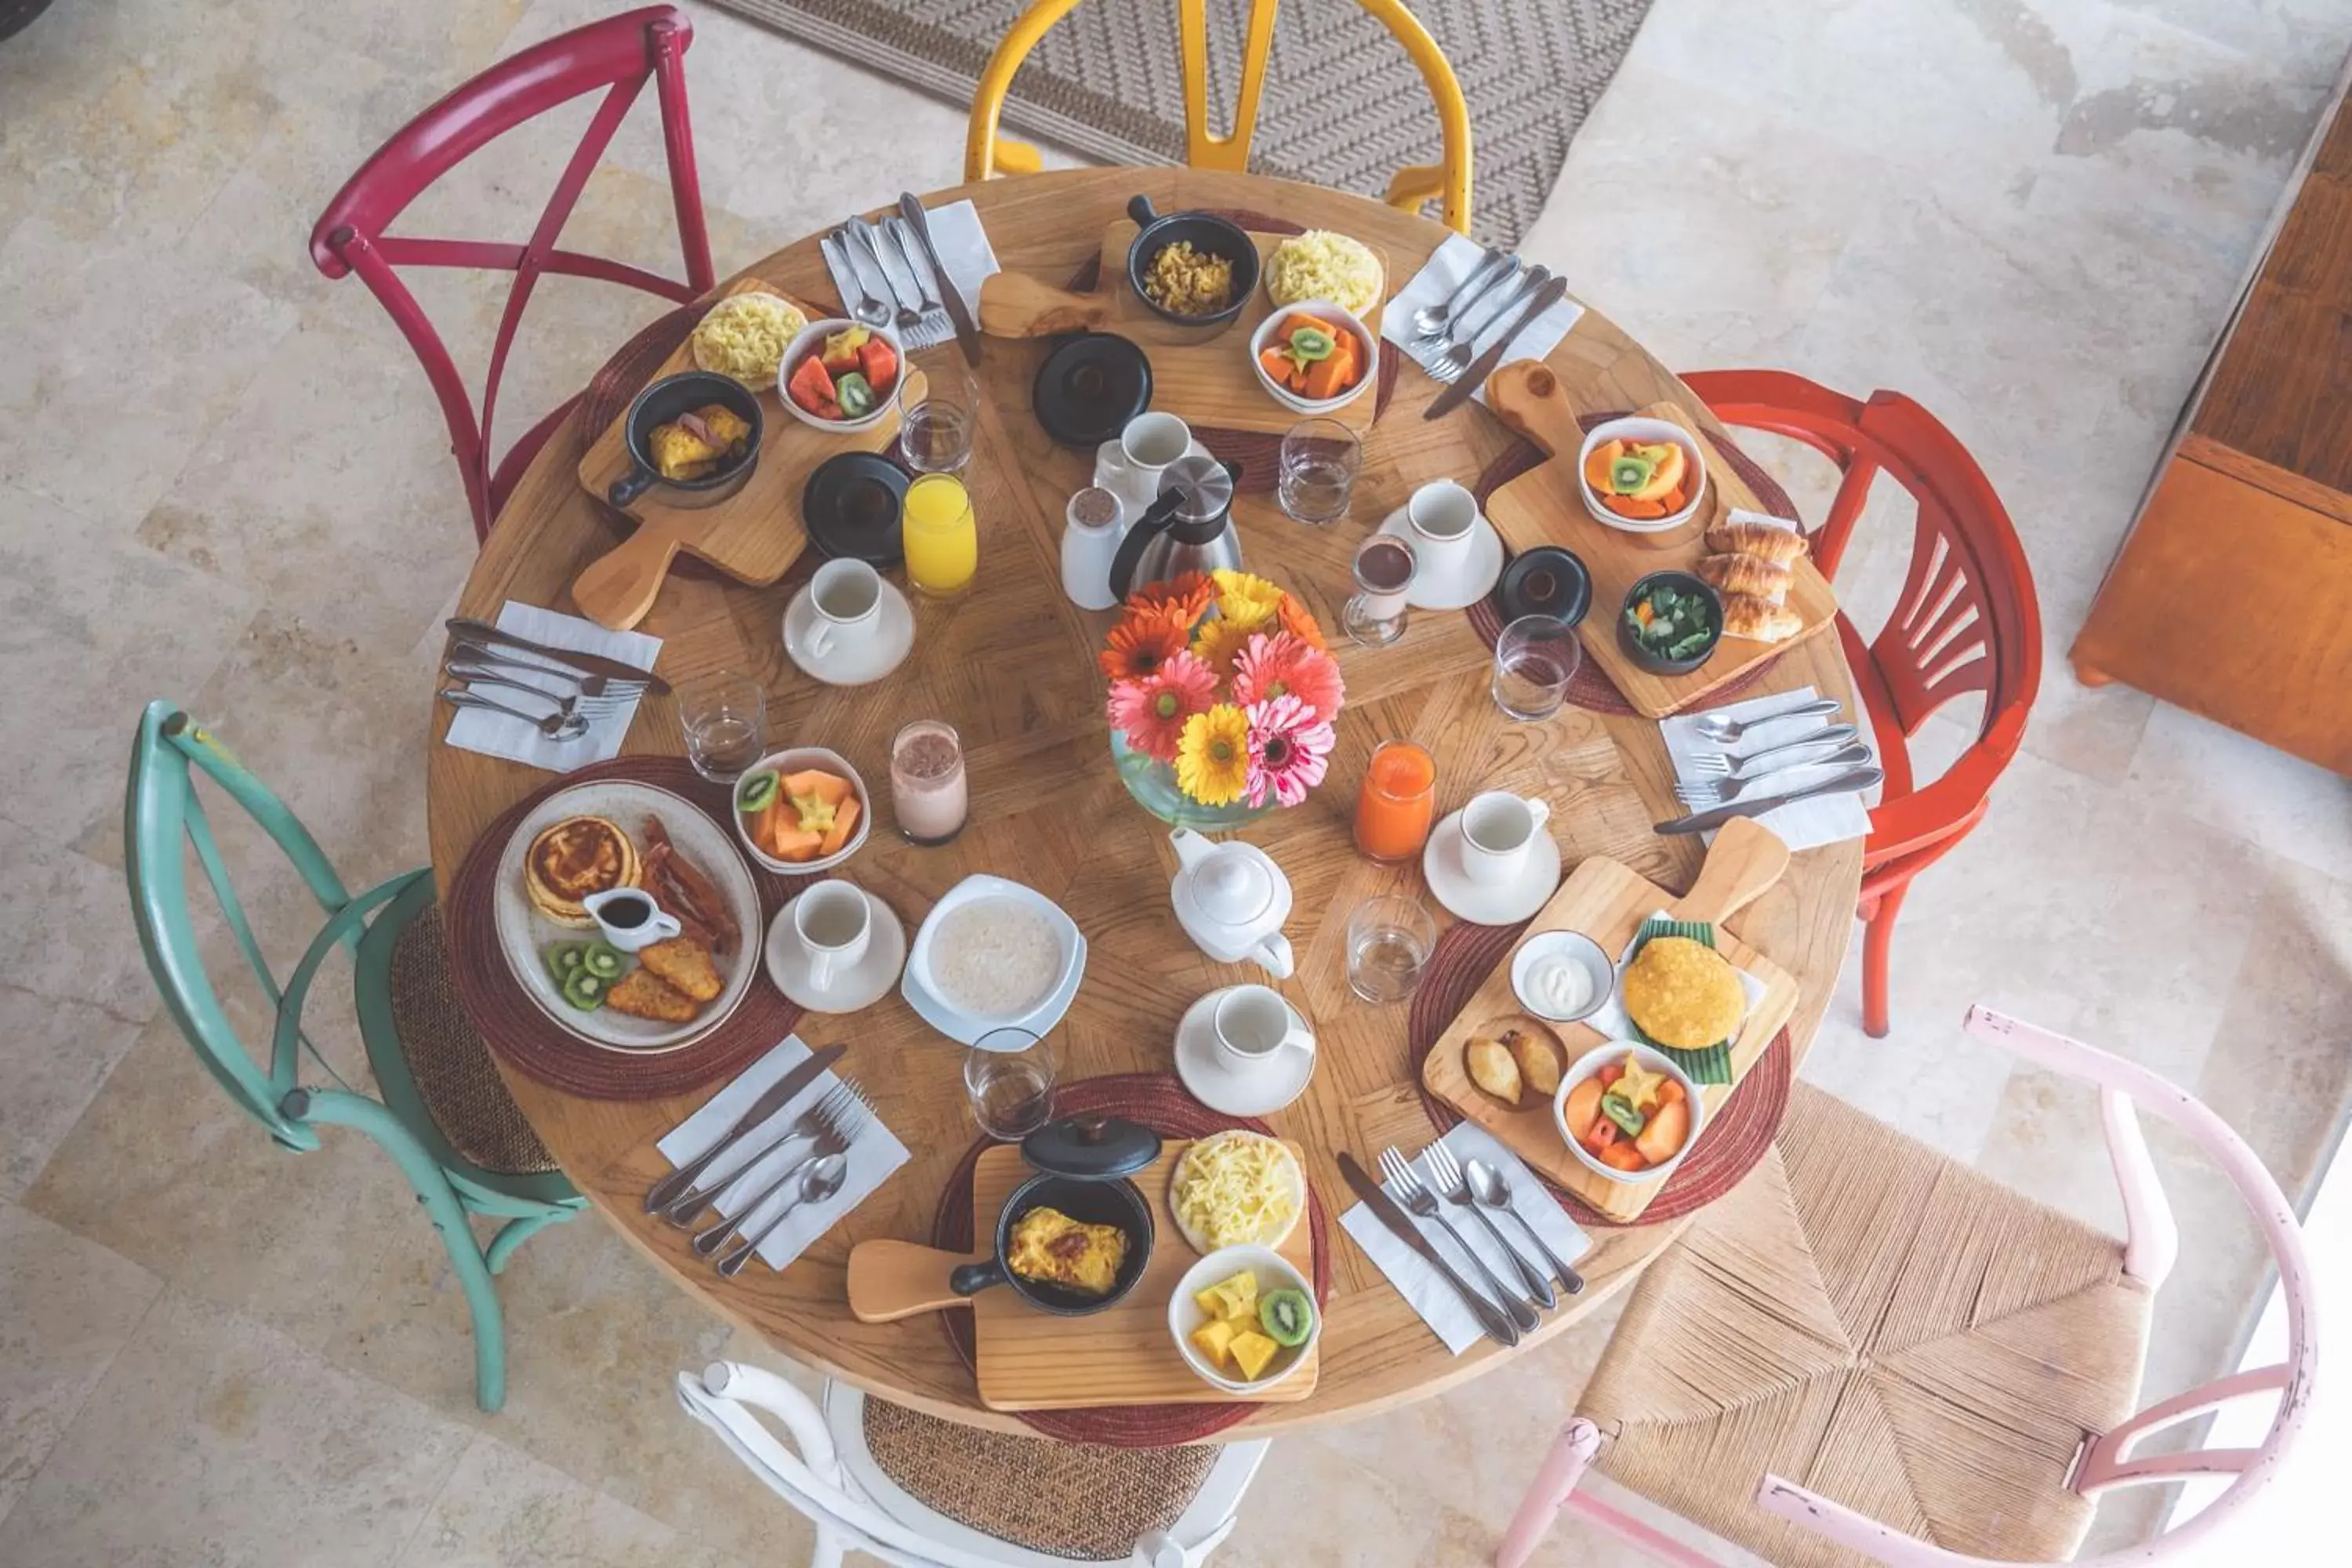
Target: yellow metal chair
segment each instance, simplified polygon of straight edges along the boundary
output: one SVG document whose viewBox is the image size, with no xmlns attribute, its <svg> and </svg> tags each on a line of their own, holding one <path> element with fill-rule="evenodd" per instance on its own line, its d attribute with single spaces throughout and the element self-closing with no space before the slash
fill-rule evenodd
<svg viewBox="0 0 2352 1568">
<path fill-rule="evenodd" d="M 1384 198 L 1393 207 L 1414 212 L 1432 197 L 1443 197 L 1443 221 L 1458 232 L 1468 232 L 1471 198 L 1471 140 L 1467 105 L 1453 69 L 1432 36 L 1400 0 L 1356 0 L 1401 42 L 1418 67 L 1435 103 L 1443 134 L 1444 158 L 1440 164 L 1405 166 L 1392 177 Z M 1209 122 L 1206 0 L 1175 0 L 1179 15 L 1189 166 L 1241 173 L 1247 169 L 1279 0 L 1252 0 L 1240 88 L 1230 135 L 1215 135 Z M 967 141 L 966 180 L 1037 171 L 1041 161 L 1034 146 L 998 135 L 1000 111 L 1016 72 L 1037 43 L 1080 0 L 1038 0 L 1023 14 L 993 53 L 975 90 Z"/>
</svg>

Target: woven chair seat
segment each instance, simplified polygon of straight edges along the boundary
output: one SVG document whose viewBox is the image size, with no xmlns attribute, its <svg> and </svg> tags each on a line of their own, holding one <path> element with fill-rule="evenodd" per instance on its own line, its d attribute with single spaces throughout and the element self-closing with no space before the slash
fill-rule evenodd
<svg viewBox="0 0 2352 1568">
<path fill-rule="evenodd" d="M 1201 1490 L 1220 1454 L 1213 1445 L 1142 1450 L 1065 1443 L 989 1431 L 935 1417 L 868 1396 L 862 1406 L 865 1438 L 873 1461 L 898 1487 L 938 1514 L 1003 1542 L 1076 1561 L 1126 1562 L 1141 1535 L 1173 1524 Z"/>
<path fill-rule="evenodd" d="M 1602 1472 L 1692 1521 L 1779 1564 L 1845 1566 L 1866 1561 L 1755 1506 L 1754 1493 L 1769 1471 L 1915 1536 L 1961 1553 L 2039 1563 L 2071 1559 L 2090 1523 L 2095 1505 L 2065 1486 L 2082 1441 L 2119 1423 L 2134 1410 L 2147 1332 L 2150 1292 L 2123 1277 L 2120 1243 L 1994 1183 L 1801 1082 L 1774 1148 L 1737 1191 L 1707 1210 L 1643 1279 L 1580 1405 L 1603 1431 Z"/>
<path fill-rule="evenodd" d="M 395 941 L 391 969 L 391 1006 L 400 1047 L 427 1114 L 448 1143 L 480 1170 L 505 1175 L 535 1175 L 557 1169 L 555 1162 L 512 1099 L 454 989 L 439 909 L 436 904 L 410 921 Z"/>
</svg>

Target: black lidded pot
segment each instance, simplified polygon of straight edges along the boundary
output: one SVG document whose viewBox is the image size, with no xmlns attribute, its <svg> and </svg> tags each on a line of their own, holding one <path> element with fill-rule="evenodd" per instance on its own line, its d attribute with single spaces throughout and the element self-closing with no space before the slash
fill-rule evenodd
<svg viewBox="0 0 2352 1568">
<path fill-rule="evenodd" d="M 1103 1310 L 1130 1293 L 1148 1268 L 1156 1237 L 1153 1205 L 1129 1177 L 1153 1163 L 1162 1149 L 1160 1135 L 1139 1123 L 1114 1117 L 1074 1117 L 1049 1122 L 1022 1141 L 1023 1157 L 1034 1173 L 1009 1194 L 996 1223 L 990 1261 L 957 1267 L 950 1276 L 950 1288 L 965 1297 L 1003 1283 L 1034 1308 L 1058 1316 L 1081 1316 Z M 1129 1248 L 1109 1292 L 1090 1297 L 1053 1284 L 1022 1279 L 1005 1267 L 1013 1231 L 1024 1216 L 1039 1207 L 1051 1207 L 1078 1222 L 1115 1226 L 1127 1236 Z"/>
</svg>

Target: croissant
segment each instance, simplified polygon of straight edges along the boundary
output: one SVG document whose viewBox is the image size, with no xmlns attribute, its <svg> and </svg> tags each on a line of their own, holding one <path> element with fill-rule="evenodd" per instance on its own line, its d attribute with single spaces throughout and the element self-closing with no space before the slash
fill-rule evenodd
<svg viewBox="0 0 2352 1568">
<path fill-rule="evenodd" d="M 1795 611 L 1754 595 L 1732 593 L 1724 596 L 1723 635 L 1766 643 L 1775 643 L 1792 637 L 1803 629 L 1803 618 Z"/>
<path fill-rule="evenodd" d="M 1809 546 L 1805 536 L 1794 529 L 1775 526 L 1771 524 L 1741 521 L 1723 522 L 1706 531 L 1706 542 L 1709 549 L 1717 552 L 1748 554 L 1784 566 L 1807 554 Z"/>
<path fill-rule="evenodd" d="M 1724 553 L 1706 556 L 1696 563 L 1696 574 L 1710 584 L 1728 594 L 1750 595 L 1767 600 L 1776 606 L 1783 603 L 1790 580 L 1790 569 L 1758 555 L 1744 553 Z"/>
</svg>

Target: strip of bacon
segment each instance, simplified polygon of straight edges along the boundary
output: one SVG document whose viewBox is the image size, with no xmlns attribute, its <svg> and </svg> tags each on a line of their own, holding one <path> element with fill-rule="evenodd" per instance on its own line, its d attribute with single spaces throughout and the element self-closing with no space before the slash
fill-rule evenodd
<svg viewBox="0 0 2352 1568">
<path fill-rule="evenodd" d="M 712 950 L 722 954 L 731 951 L 740 934 L 726 898 L 707 875 L 678 852 L 657 817 L 646 818 L 646 842 L 662 854 L 663 876 L 674 884 L 677 894 L 690 907 L 697 919 L 713 933 Z"/>
</svg>

